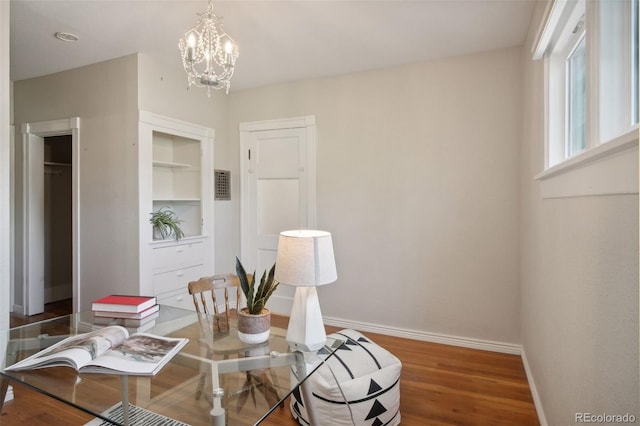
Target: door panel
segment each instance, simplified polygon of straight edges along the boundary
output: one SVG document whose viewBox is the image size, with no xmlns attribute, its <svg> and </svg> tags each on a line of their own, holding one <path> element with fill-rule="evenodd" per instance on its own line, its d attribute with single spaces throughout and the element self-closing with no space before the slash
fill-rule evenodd
<svg viewBox="0 0 640 426">
<path fill-rule="evenodd" d="M 257 155 L 256 159 L 259 167 L 259 178 L 263 179 L 287 177 L 298 177 L 299 168 L 304 166 L 300 164 L 301 157 L 301 153 L 305 151 L 304 146 L 304 132 L 301 132 L 302 129 L 285 129 L 281 130 L 254 132 L 253 136 L 256 138 L 254 144 L 254 151 Z"/>
<path fill-rule="evenodd" d="M 258 235 L 278 235 L 282 230 L 297 229 L 300 222 L 300 208 L 299 183 L 298 179 L 259 179 L 257 187 L 257 231 Z"/>
</svg>

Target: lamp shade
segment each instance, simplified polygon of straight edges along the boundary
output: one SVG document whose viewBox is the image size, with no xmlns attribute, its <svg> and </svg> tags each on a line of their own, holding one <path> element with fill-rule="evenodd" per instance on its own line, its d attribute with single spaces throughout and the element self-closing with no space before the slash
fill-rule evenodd
<svg viewBox="0 0 640 426">
<path fill-rule="evenodd" d="M 337 275 L 334 255 L 331 234 L 325 231 L 311 230 L 293 230 L 280 233 L 277 252 L 275 278 L 279 283 L 296 286 L 318 286 L 331 283 L 337 279 Z"/>
</svg>

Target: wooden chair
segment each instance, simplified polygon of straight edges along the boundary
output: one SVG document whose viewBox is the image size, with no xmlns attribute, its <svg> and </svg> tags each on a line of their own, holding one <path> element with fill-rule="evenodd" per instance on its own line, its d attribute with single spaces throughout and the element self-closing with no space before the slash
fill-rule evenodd
<svg viewBox="0 0 640 426">
<path fill-rule="evenodd" d="M 229 320 L 231 313 L 229 296 L 235 292 L 236 296 L 235 307 L 236 318 L 241 299 L 240 290 L 240 282 L 237 276 L 232 274 L 221 274 L 202 278 L 188 283 L 188 290 L 192 297 L 199 321 L 201 335 L 199 342 L 206 350 L 206 357 L 211 359 L 215 355 L 221 355 L 225 358 L 232 354 L 238 353 L 252 346 L 240 341 L 237 334 L 237 329 L 231 330 Z M 210 370 L 201 372 L 196 394 L 196 399 L 200 399 L 205 383 L 206 377 Z M 221 313 L 222 301 L 224 302 L 224 311 Z"/>
<path fill-rule="evenodd" d="M 196 311 L 199 315 L 204 314 L 211 316 L 215 324 L 214 330 L 207 326 L 202 332 L 206 335 L 214 332 L 216 328 L 218 331 L 229 330 L 229 317 L 230 313 L 229 296 L 229 291 L 235 291 L 236 295 L 235 309 L 237 313 L 241 299 L 240 288 L 240 282 L 237 276 L 232 274 L 223 274 L 206 277 L 202 277 L 196 281 L 189 282 L 188 287 L 189 294 L 192 295 L 194 304 Z M 220 312 L 217 294 L 218 292 L 222 292 L 224 296 L 224 311 L 222 315 Z M 221 328 L 220 321 L 224 314 L 225 328 Z"/>
</svg>

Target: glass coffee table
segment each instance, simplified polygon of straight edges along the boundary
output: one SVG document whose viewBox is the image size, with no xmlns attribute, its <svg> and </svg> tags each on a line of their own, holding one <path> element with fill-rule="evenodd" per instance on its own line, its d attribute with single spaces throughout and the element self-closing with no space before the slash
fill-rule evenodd
<svg viewBox="0 0 640 426">
<path fill-rule="evenodd" d="M 272 326 L 270 340 L 264 344 L 249 346 L 239 344 L 233 318 L 228 332 L 215 333 L 211 341 L 202 341 L 198 315 L 194 312 L 162 305 L 153 326 L 144 332 L 157 335 L 189 338 L 189 343 L 155 376 L 145 376 L 80 373 L 69 367 L 51 367 L 33 370 L 11 371 L 0 370 L 0 410 L 8 387 L 12 382 L 22 385 L 90 414 L 96 418 L 89 425 L 165 424 L 170 425 L 236 425 L 259 424 L 274 410 L 284 406 L 285 399 L 296 389 L 313 405 L 305 380 L 342 345 L 342 341 L 329 338 L 323 348 L 315 353 L 303 353 L 290 350 L 285 338 L 286 330 Z M 105 321 L 94 317 L 92 312 L 83 312 L 0 331 L 0 343 L 6 350 L 5 366 L 15 363 L 70 336 L 88 332 L 122 320 Z"/>
</svg>

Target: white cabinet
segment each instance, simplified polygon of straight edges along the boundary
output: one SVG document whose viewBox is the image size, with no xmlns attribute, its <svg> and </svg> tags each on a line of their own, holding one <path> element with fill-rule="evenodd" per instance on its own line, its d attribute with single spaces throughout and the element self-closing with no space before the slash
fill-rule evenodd
<svg viewBox="0 0 640 426">
<path fill-rule="evenodd" d="M 189 308 L 193 306 L 187 291 L 187 283 L 202 276 L 214 274 L 213 231 L 213 147 L 214 133 L 212 129 L 140 110 L 139 132 L 140 254 L 140 284 L 139 293 L 156 295 L 160 303 Z M 153 229 L 149 221 L 151 212 L 163 208 L 171 209 L 181 221 L 180 226 L 185 236 L 179 240 L 172 239 L 154 240 Z"/>
<path fill-rule="evenodd" d="M 158 296 L 159 303 L 190 309 L 194 308 L 191 297 L 187 290 L 187 283 L 206 275 L 212 275 L 212 271 L 205 269 L 205 240 L 188 238 L 177 242 L 161 242 L 153 244 L 153 286 L 154 294 Z"/>
</svg>

